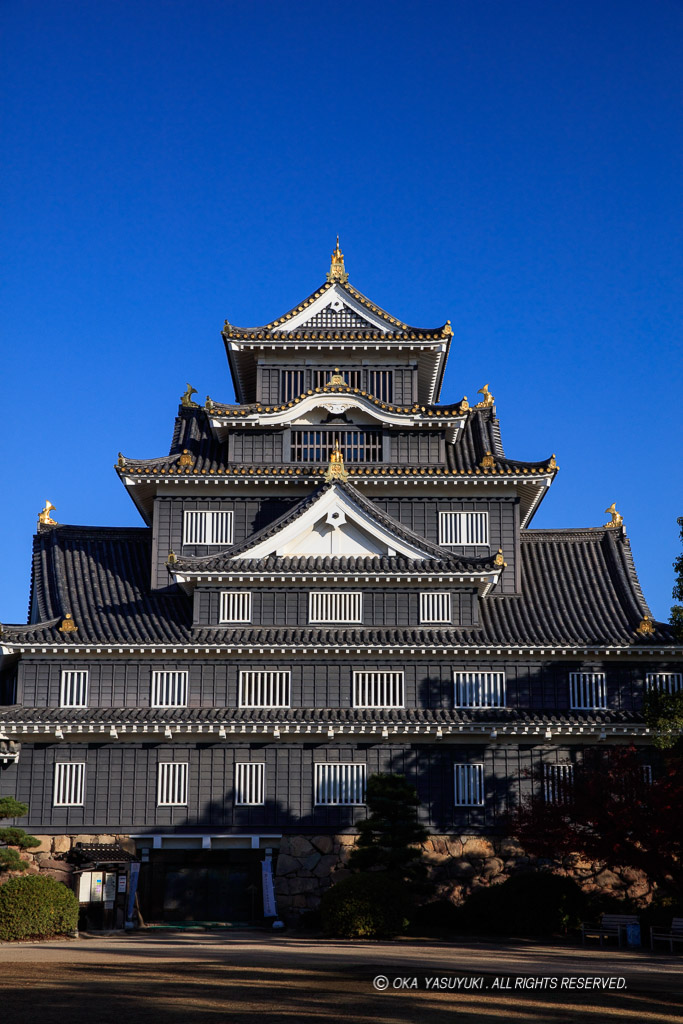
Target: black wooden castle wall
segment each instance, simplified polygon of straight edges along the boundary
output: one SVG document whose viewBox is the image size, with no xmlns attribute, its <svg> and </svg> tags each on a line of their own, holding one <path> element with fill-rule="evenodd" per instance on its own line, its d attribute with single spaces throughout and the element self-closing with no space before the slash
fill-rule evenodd
<svg viewBox="0 0 683 1024">
<path fill-rule="evenodd" d="M 344 654 L 330 656 L 291 652 L 279 657 L 257 657 L 236 653 L 226 660 L 203 657 L 173 659 L 159 654 L 153 659 L 108 660 L 102 659 L 43 660 L 27 656 L 21 663 L 15 702 L 26 707 L 59 707 L 61 669 L 87 669 L 89 673 L 89 707 L 150 708 L 152 671 L 188 669 L 188 706 L 192 708 L 237 708 L 239 670 L 291 670 L 291 707 L 296 708 L 351 708 L 353 670 L 404 671 L 406 708 L 452 709 L 454 705 L 453 670 L 505 670 L 508 708 L 518 711 L 569 712 L 569 672 L 583 670 L 605 671 L 609 710 L 632 711 L 642 708 L 645 673 L 653 667 L 645 664 L 630 665 L 614 661 L 598 662 L 513 660 L 423 656 L 368 657 Z M 489 717 L 504 716 L 504 712 L 489 711 Z M 664 671 L 660 663 L 654 670 Z"/>
<path fill-rule="evenodd" d="M 352 762 L 367 765 L 367 777 L 379 771 L 404 774 L 419 792 L 421 820 L 433 831 L 491 831 L 502 825 L 502 817 L 525 795 L 530 793 L 542 763 L 573 762 L 581 758 L 581 748 L 458 743 L 411 744 L 405 743 L 248 742 L 230 742 L 58 743 L 23 744 L 19 763 L 2 770 L 0 777 L 1 792 L 29 804 L 29 814 L 18 822 L 36 833 L 109 833 L 231 830 L 244 833 L 252 830 L 292 832 L 350 830 L 367 815 L 366 807 L 316 807 L 314 800 L 314 765 L 319 762 Z M 70 761 L 86 763 L 85 798 L 83 807 L 53 807 L 54 763 Z M 485 803 L 482 807 L 458 808 L 453 805 L 453 765 L 457 763 L 484 763 Z M 170 761 L 188 763 L 188 806 L 157 807 L 157 764 Z M 235 763 L 239 761 L 265 762 L 265 804 L 260 807 L 239 807 L 234 803 Z"/>
</svg>

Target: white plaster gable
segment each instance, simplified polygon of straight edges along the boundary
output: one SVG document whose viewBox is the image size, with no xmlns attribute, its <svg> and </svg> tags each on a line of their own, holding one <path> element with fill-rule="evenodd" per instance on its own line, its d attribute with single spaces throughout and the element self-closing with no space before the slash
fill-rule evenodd
<svg viewBox="0 0 683 1024">
<path fill-rule="evenodd" d="M 378 330 L 386 334 L 391 328 L 387 323 L 375 314 L 369 311 L 336 283 L 303 310 L 285 323 L 274 329 L 284 333 L 290 333 L 308 325 L 313 321 L 317 326 L 317 317 L 324 311 L 328 311 L 328 315 L 334 320 L 339 319 L 339 324 L 332 323 L 331 327 L 344 326 L 344 308 L 351 311 L 354 317 L 362 319 L 364 327 Z"/>
<path fill-rule="evenodd" d="M 331 555 L 348 556 L 364 556 L 401 555 L 414 560 L 434 558 L 433 555 L 398 537 L 354 502 L 353 498 L 335 485 L 325 492 L 299 517 L 274 535 L 246 550 L 242 550 L 236 557 L 240 559 L 267 557 L 273 555 L 290 557 Z"/>
</svg>

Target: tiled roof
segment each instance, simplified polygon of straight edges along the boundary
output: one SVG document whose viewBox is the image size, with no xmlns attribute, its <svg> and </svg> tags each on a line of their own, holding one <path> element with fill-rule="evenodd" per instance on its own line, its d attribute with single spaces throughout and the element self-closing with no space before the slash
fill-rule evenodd
<svg viewBox="0 0 683 1024">
<path fill-rule="evenodd" d="M 648 610 L 640 591 L 628 541 L 622 528 L 523 531 L 521 537 L 521 595 L 491 595 L 480 600 L 480 625 L 473 627 L 435 629 L 332 627 L 226 627 L 191 630 L 191 598 L 175 590 L 153 593 L 149 591 L 151 534 L 147 529 L 116 529 L 61 526 L 44 528 L 35 538 L 32 593 L 33 625 L 3 627 L 2 642 L 19 645 L 130 644 L 223 645 L 252 647 L 321 646 L 423 645 L 429 648 L 543 647 L 630 646 L 643 649 L 675 643 L 670 625 L 655 622 L 653 635 L 641 636 L 636 632 Z M 60 623 L 67 612 L 72 613 L 77 632 L 60 632 Z"/>
<path fill-rule="evenodd" d="M 227 446 L 218 441 L 209 427 L 207 412 L 203 409 L 181 407 L 176 420 L 170 454 L 151 459 L 136 459 L 125 457 L 117 467 L 119 475 L 155 476 L 164 475 L 195 477 L 199 475 L 283 475 L 324 476 L 328 464 L 307 465 L 295 469 L 293 464 L 231 464 L 227 458 Z M 446 443 L 446 467 L 413 467 L 379 464 L 369 466 L 347 463 L 346 468 L 350 475 L 360 477 L 374 475 L 456 475 L 460 474 L 490 476 L 505 474 L 527 475 L 531 481 L 536 473 L 546 473 L 555 469 L 552 456 L 536 463 L 508 459 L 504 456 L 500 436 L 500 427 L 492 408 L 482 409 L 470 409 L 461 435 L 455 443 Z M 272 432 L 272 428 L 250 428 L 246 423 L 243 428 L 251 433 Z M 486 453 L 492 454 L 493 467 L 481 466 Z M 438 408 L 459 415 L 459 405 Z M 249 406 L 221 406 L 220 409 L 249 410 Z M 183 466 L 180 458 L 186 451 L 190 458 Z M 444 429 L 449 426 L 446 416 L 443 421 Z"/>
<path fill-rule="evenodd" d="M 192 724 L 216 724 L 227 723 L 244 724 L 295 723 L 334 725 L 373 723 L 399 723 L 444 725 L 509 723 L 552 726 L 556 724 L 627 724 L 642 721 L 642 713 L 617 710 L 568 711 L 544 710 L 536 711 L 510 708 L 482 709 L 422 709 L 418 708 L 396 709 L 314 708 L 248 709 L 230 707 L 158 708 L 98 708 L 76 709 L 14 706 L 0 709 L 0 723 L 33 726 L 49 725 L 60 726 L 98 725 L 109 726 L 157 725 L 162 727 Z"/>
<path fill-rule="evenodd" d="M 347 282 L 327 282 L 296 306 L 274 321 L 264 326 L 252 328 L 240 328 L 225 322 L 223 334 L 226 339 L 254 340 L 287 340 L 286 325 L 296 316 L 311 305 L 328 291 L 341 290 L 364 309 L 373 314 L 383 323 L 384 330 L 380 331 L 372 324 L 354 323 L 350 329 L 336 326 L 327 329 L 316 322 L 312 324 L 304 323 L 296 331 L 294 335 L 334 340 L 340 337 L 345 339 L 355 335 L 381 340 L 448 338 L 452 333 L 449 323 L 440 327 L 427 329 L 411 327 L 391 315 L 370 300 Z"/>
<path fill-rule="evenodd" d="M 275 555 L 257 559 L 241 558 L 231 562 L 229 553 L 216 556 L 210 556 L 204 559 L 178 560 L 176 567 L 200 569 L 204 572 L 228 571 L 235 574 L 256 572 L 277 574 L 348 573 L 367 575 L 395 575 L 408 574 L 435 575 L 440 574 L 457 575 L 494 571 L 493 556 L 482 558 L 461 558 L 452 555 L 443 559 L 432 558 L 423 560 L 411 559 L 401 556 L 300 556 L 284 557 Z"/>
</svg>

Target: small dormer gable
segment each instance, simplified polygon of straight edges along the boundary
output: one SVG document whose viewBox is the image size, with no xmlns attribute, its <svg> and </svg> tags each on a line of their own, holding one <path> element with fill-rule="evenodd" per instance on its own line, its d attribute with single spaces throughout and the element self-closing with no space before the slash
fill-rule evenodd
<svg viewBox="0 0 683 1024">
<path fill-rule="evenodd" d="M 323 290 L 307 307 L 280 323 L 273 324 L 273 329 L 282 335 L 304 330 L 330 330 L 337 331 L 356 330 L 389 333 L 396 329 L 396 325 L 369 309 L 364 307 L 347 286 L 336 282 Z"/>
</svg>

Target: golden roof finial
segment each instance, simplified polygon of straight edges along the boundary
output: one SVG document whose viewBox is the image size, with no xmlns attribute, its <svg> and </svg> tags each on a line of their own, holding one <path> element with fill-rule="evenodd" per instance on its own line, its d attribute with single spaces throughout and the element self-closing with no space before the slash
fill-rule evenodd
<svg viewBox="0 0 683 1024">
<path fill-rule="evenodd" d="M 650 615 L 646 614 L 641 621 L 635 632 L 642 636 L 651 635 L 655 633 L 654 621 Z"/>
<path fill-rule="evenodd" d="M 50 517 L 50 511 L 56 511 L 55 506 L 50 501 L 46 499 L 44 509 L 39 513 L 38 520 L 38 525 L 59 525 L 55 520 Z"/>
<path fill-rule="evenodd" d="M 340 249 L 339 242 L 339 236 L 337 235 L 335 251 L 332 253 L 330 270 L 327 275 L 327 282 L 339 281 L 341 283 L 348 281 L 348 274 L 345 270 L 344 261 L 344 256 Z"/>
<path fill-rule="evenodd" d="M 67 613 L 62 621 L 62 623 L 58 630 L 61 632 L 74 632 L 78 630 L 78 628 L 74 621 L 71 613 Z"/>
<path fill-rule="evenodd" d="M 494 396 L 489 391 L 489 385 L 485 384 L 477 393 L 484 396 L 482 401 L 477 404 L 476 408 L 488 408 L 494 405 Z"/>
<path fill-rule="evenodd" d="M 324 478 L 326 482 L 331 482 L 335 480 L 347 481 L 348 477 L 348 473 L 345 469 L 343 459 L 343 455 L 337 438 L 335 441 L 334 447 L 330 455 L 330 462 Z"/>
<path fill-rule="evenodd" d="M 181 397 L 181 403 L 183 407 L 190 408 L 198 408 L 198 404 L 192 400 L 192 395 L 197 393 L 197 390 L 187 383 L 187 390 Z"/>
<path fill-rule="evenodd" d="M 616 504 L 612 502 L 612 505 L 605 509 L 605 514 L 611 514 L 611 521 L 604 525 L 607 527 L 621 527 L 623 524 L 623 517 L 616 509 Z"/>
</svg>

